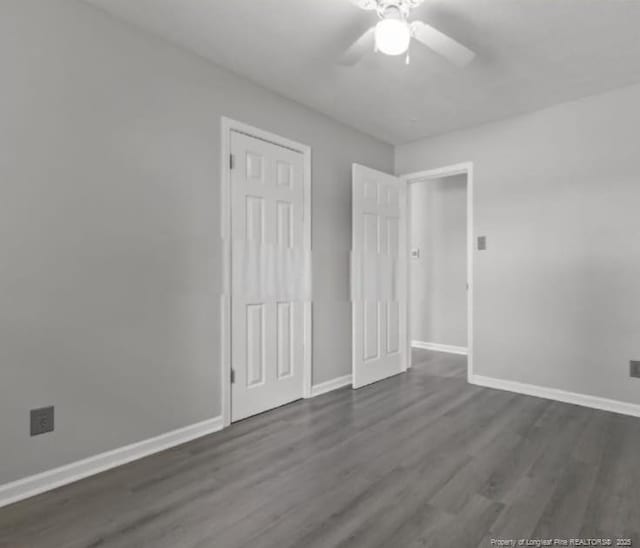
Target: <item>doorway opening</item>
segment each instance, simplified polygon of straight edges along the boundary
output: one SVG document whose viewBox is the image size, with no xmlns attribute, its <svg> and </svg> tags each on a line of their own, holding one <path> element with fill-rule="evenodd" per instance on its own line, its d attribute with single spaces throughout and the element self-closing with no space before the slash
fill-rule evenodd
<svg viewBox="0 0 640 548">
<path fill-rule="evenodd" d="M 408 239 L 409 255 L 408 280 L 408 312 L 410 364 L 427 368 L 436 376 L 463 376 L 469 379 L 472 373 L 473 343 L 472 315 L 473 305 L 473 267 L 472 164 L 461 164 L 440 169 L 413 174 L 404 177 L 408 184 Z"/>
</svg>

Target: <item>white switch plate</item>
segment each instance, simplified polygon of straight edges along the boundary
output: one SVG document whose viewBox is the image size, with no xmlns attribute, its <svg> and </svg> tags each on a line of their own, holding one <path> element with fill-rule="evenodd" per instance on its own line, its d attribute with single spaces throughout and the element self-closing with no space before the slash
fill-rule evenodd
<svg viewBox="0 0 640 548">
<path fill-rule="evenodd" d="M 412 249 L 411 248 L 410 254 L 411 258 L 416 259 L 418 259 L 420 256 L 420 249 L 416 248 Z"/>
</svg>

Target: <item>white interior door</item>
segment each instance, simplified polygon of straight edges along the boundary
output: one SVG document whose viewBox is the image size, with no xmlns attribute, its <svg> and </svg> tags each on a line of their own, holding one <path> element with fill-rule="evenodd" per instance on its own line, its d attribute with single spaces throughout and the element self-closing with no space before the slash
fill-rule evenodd
<svg viewBox="0 0 640 548">
<path fill-rule="evenodd" d="M 309 267 L 304 248 L 305 221 L 304 156 L 300 153 L 232 130 L 230 143 L 233 162 L 231 173 L 231 236 L 232 240 L 231 351 L 232 369 L 231 420 L 236 421 L 303 397 L 304 324 L 304 291 Z"/>
<path fill-rule="evenodd" d="M 407 307 L 406 284 L 407 271 L 406 200 L 406 183 L 395 177 L 354 163 L 353 170 L 352 284 L 353 328 L 353 387 L 358 388 L 405 371 L 408 364 Z"/>
</svg>

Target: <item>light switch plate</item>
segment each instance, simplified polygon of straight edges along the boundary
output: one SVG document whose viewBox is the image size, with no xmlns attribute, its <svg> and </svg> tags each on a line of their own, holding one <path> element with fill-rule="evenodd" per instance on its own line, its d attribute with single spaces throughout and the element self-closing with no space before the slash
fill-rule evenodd
<svg viewBox="0 0 640 548">
<path fill-rule="evenodd" d="M 486 250 L 487 248 L 487 237 L 485 236 L 479 236 L 477 239 L 477 249 L 481 251 Z"/>
<path fill-rule="evenodd" d="M 411 249 L 410 254 L 411 258 L 416 259 L 420 258 L 420 249 L 418 248 L 413 248 L 415 249 Z"/>
</svg>

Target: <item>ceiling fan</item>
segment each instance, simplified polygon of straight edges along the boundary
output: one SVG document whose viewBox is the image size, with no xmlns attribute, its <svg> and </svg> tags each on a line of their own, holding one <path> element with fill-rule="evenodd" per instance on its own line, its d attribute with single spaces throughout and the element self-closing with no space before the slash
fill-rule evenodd
<svg viewBox="0 0 640 548">
<path fill-rule="evenodd" d="M 431 49 L 459 67 L 464 67 L 474 59 L 475 53 L 455 40 L 431 26 L 419 20 L 409 21 L 410 11 L 422 4 L 424 0 L 350 0 L 363 10 L 376 11 L 380 21 L 368 30 L 354 42 L 341 58 L 342 64 L 349 65 L 355 64 L 370 50 L 378 51 L 388 55 L 395 56 L 406 54 L 406 63 L 409 64 L 409 49 L 412 38 Z"/>
</svg>

